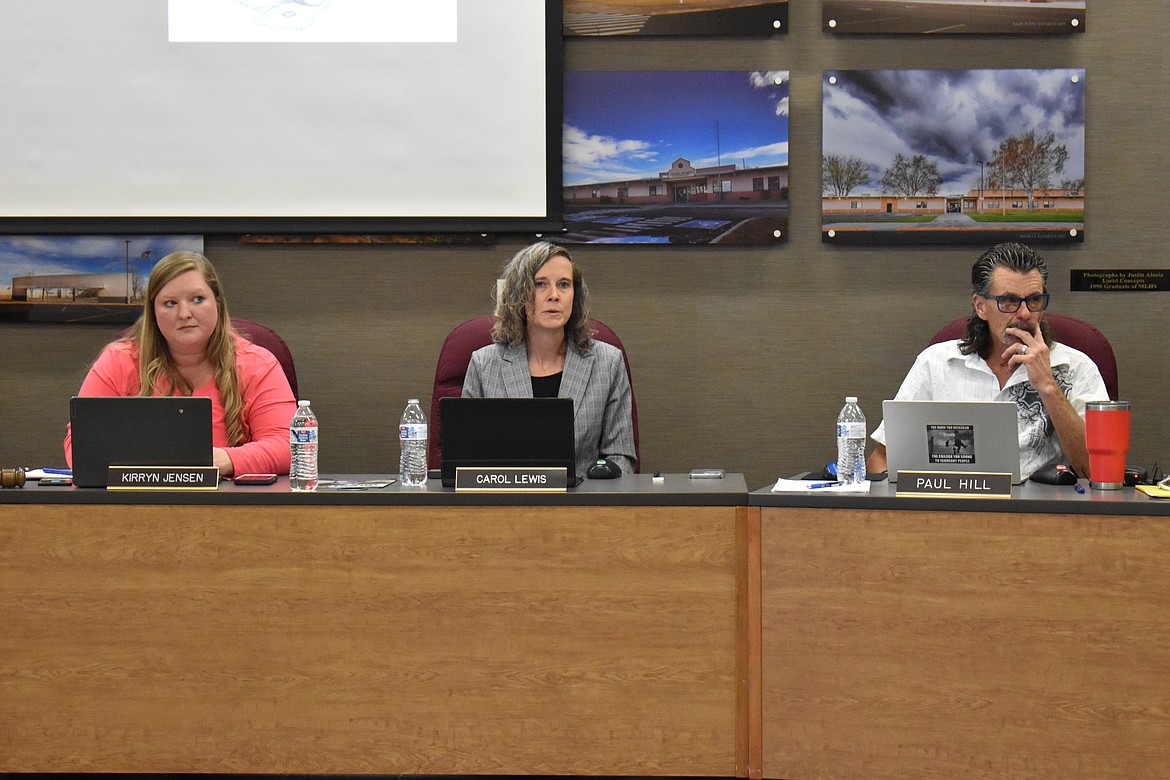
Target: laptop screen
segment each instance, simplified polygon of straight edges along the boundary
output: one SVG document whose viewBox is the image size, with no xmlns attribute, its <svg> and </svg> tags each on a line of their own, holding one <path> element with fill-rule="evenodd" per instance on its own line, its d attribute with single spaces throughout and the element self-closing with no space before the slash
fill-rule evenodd
<svg viewBox="0 0 1170 780">
<path fill-rule="evenodd" d="M 73 397 L 70 402 L 73 466 L 73 484 L 80 487 L 106 487 L 107 469 L 111 465 L 156 466 L 213 466 L 211 399 L 206 397 L 136 397 Z"/>
<path fill-rule="evenodd" d="M 449 487 L 455 485 L 455 472 L 458 467 L 478 466 L 567 467 L 569 485 L 576 485 L 573 400 L 569 398 L 476 398 L 446 397 L 440 399 L 440 439 L 442 450 L 442 484 Z"/>
<path fill-rule="evenodd" d="M 883 402 L 889 480 L 896 483 L 899 471 L 1011 473 L 1014 484 L 1021 481 L 1019 441 L 1016 403 L 1008 401 L 986 402 L 904 401 L 888 400 Z"/>
</svg>

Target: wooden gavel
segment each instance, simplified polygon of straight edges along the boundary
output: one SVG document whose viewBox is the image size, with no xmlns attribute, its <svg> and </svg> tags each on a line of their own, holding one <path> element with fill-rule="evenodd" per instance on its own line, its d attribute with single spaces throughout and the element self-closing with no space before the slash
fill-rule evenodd
<svg viewBox="0 0 1170 780">
<path fill-rule="evenodd" d="M 23 488 L 26 480 L 25 469 L 21 468 L 13 469 L 0 469 L 0 488 L 6 489 L 19 488 Z"/>
</svg>

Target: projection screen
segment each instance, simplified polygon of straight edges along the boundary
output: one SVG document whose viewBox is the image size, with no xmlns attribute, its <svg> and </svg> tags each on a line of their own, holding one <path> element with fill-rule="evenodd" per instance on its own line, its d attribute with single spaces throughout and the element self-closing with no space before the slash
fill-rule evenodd
<svg viewBox="0 0 1170 780">
<path fill-rule="evenodd" d="M 0 232 L 320 232 L 547 231 L 561 226 L 561 3 L 528 0 L 0 0 Z"/>
</svg>

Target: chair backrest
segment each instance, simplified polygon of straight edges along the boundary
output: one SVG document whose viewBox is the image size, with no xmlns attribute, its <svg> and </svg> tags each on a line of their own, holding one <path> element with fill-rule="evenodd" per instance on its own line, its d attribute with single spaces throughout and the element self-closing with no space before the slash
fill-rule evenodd
<svg viewBox="0 0 1170 780">
<path fill-rule="evenodd" d="M 238 318 L 233 316 L 230 320 L 233 327 L 256 345 L 263 347 L 272 353 L 278 360 L 288 380 L 295 399 L 299 400 L 299 392 L 294 361 L 290 349 L 280 335 L 267 326 L 250 320 Z"/>
<path fill-rule="evenodd" d="M 465 375 L 473 352 L 492 343 L 492 330 L 497 318 L 493 315 L 485 315 L 465 321 L 454 328 L 445 339 L 439 353 L 433 387 L 430 416 L 430 433 L 428 444 L 428 460 L 430 469 L 441 468 L 440 416 L 439 403 L 440 398 L 461 395 Z M 632 375 L 626 350 L 615 332 L 601 321 L 590 319 L 590 325 L 597 340 L 613 345 L 621 350 L 631 388 L 631 412 L 637 469 L 641 467 L 636 399 L 634 395 Z"/>
<path fill-rule="evenodd" d="M 268 350 L 277 358 L 288 380 L 295 399 L 299 400 L 299 393 L 295 365 L 291 351 L 284 340 L 273 330 L 267 326 L 257 322 L 232 316 L 230 320 L 232 326 L 242 335 L 253 343 L 263 347 Z M 121 338 L 125 336 L 132 330 L 132 326 L 121 331 L 117 337 Z"/>
<path fill-rule="evenodd" d="M 1076 349 L 1088 355 L 1096 364 L 1102 376 L 1110 398 L 1114 400 L 1118 400 L 1118 374 L 1115 354 L 1108 340 L 1096 327 L 1082 320 L 1070 316 L 1050 313 L 1045 315 L 1045 320 L 1049 323 L 1054 340 Z M 944 341 L 963 338 L 966 333 L 967 318 L 963 317 L 952 321 L 937 332 L 930 342 L 932 344 Z"/>
</svg>

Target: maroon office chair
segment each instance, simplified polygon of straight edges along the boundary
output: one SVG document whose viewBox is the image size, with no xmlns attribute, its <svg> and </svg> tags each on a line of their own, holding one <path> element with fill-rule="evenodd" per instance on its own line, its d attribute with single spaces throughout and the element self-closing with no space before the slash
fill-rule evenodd
<svg viewBox="0 0 1170 780">
<path fill-rule="evenodd" d="M 1045 320 L 1049 323 L 1054 340 L 1076 349 L 1088 355 L 1096 364 L 1102 376 L 1110 398 L 1114 400 L 1118 400 L 1118 374 L 1115 354 L 1108 340 L 1096 327 L 1084 321 L 1071 316 L 1045 313 Z M 963 338 L 966 333 L 967 316 L 952 321 L 937 332 L 930 342 L 932 344 L 944 341 Z"/>
<path fill-rule="evenodd" d="M 465 321 L 451 330 L 440 349 L 433 387 L 430 417 L 431 434 L 428 441 L 428 460 L 430 469 L 440 469 L 442 458 L 440 436 L 440 399 L 444 397 L 460 396 L 471 355 L 476 350 L 493 343 L 491 331 L 496 321 L 495 315 L 486 315 Z M 626 350 L 617 335 L 606 324 L 591 318 L 590 325 L 597 340 L 613 345 L 621 350 L 631 388 L 631 412 L 637 471 L 641 465 L 636 401 L 634 397 L 632 375 Z"/>
<path fill-rule="evenodd" d="M 232 326 L 243 336 L 253 343 L 270 351 L 278 360 L 288 380 L 293 393 L 294 399 L 299 399 L 298 386 L 295 365 L 291 352 L 285 341 L 271 328 L 255 321 L 239 318 L 232 316 L 230 320 Z M 119 338 L 125 337 L 130 332 L 131 328 L 127 328 L 119 333 Z"/>
<path fill-rule="evenodd" d="M 253 343 L 270 351 L 278 360 L 289 382 L 294 398 L 300 400 L 294 359 L 288 346 L 280 335 L 267 326 L 250 320 L 238 318 L 233 316 L 230 320 L 233 327 L 242 335 Z"/>
</svg>

